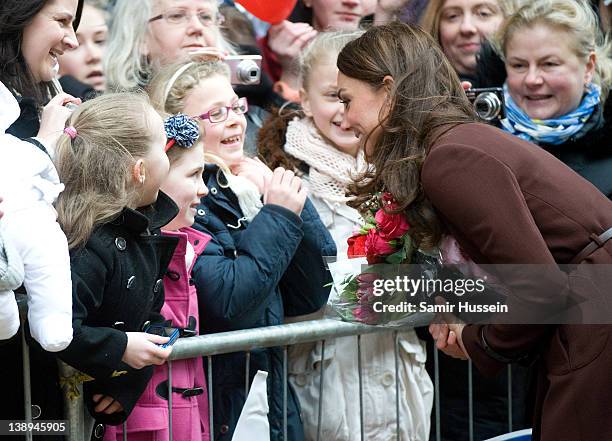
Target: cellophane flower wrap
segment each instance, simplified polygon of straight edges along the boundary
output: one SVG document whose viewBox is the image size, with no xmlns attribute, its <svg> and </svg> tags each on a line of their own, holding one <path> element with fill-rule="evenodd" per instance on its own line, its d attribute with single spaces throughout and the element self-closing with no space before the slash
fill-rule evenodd
<svg viewBox="0 0 612 441">
<path fill-rule="evenodd" d="M 388 290 L 381 294 L 380 286 L 381 280 L 390 280 L 397 276 L 406 274 L 407 264 L 414 264 L 415 277 L 436 277 L 440 265 L 439 252 L 425 253 L 415 247 L 410 236 L 410 226 L 404 214 L 396 211 L 398 207 L 391 194 L 383 192 L 366 205 L 364 214 L 365 224 L 347 240 L 349 246 L 347 256 L 339 256 L 337 261 L 329 264 L 334 281 L 329 304 L 334 312 L 343 320 L 375 325 L 402 325 L 408 323 L 427 322 L 430 317 L 425 317 L 421 320 L 414 316 L 422 313 L 405 311 L 397 312 L 390 312 L 383 305 L 400 305 L 409 300 L 412 304 L 417 300 L 413 295 L 407 300 L 408 293 Z M 432 301 L 428 297 L 422 301 Z"/>
</svg>

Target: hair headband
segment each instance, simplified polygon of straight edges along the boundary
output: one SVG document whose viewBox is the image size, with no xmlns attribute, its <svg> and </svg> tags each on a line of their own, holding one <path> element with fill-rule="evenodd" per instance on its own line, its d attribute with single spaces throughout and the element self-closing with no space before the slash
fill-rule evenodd
<svg viewBox="0 0 612 441">
<path fill-rule="evenodd" d="M 164 93 L 164 103 L 165 103 L 172 88 L 179 77 L 190 67 L 195 64 L 194 62 L 190 62 L 184 65 L 175 72 L 169 80 L 166 86 Z"/>
<path fill-rule="evenodd" d="M 164 150 L 167 152 L 175 143 L 180 146 L 186 148 L 191 148 L 200 136 L 198 123 L 183 113 L 168 117 L 164 122 L 164 127 L 168 141 Z"/>
</svg>

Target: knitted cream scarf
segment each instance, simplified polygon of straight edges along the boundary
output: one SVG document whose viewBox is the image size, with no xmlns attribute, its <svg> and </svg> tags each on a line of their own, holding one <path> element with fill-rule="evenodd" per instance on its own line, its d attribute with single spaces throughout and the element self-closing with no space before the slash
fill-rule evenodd
<svg viewBox="0 0 612 441">
<path fill-rule="evenodd" d="M 309 118 L 300 119 L 296 117 L 288 124 L 286 135 L 285 152 L 309 165 L 309 183 L 312 194 L 332 202 L 345 202 L 349 199 L 345 195 L 347 185 L 352 182 L 351 176 L 365 169 L 365 161 L 363 151 L 359 151 L 357 158 L 338 150 L 331 145 L 323 138 Z"/>
</svg>

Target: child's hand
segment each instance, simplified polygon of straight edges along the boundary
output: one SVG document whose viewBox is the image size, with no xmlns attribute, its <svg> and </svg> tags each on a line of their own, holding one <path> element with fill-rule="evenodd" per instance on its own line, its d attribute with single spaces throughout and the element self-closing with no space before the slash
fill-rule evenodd
<svg viewBox="0 0 612 441">
<path fill-rule="evenodd" d="M 64 106 L 68 103 L 72 103 L 77 105 L 81 104 L 81 100 L 65 93 L 60 93 L 51 99 L 42 111 L 40 127 L 37 137 L 42 138 L 49 146 L 53 146 L 63 132 L 65 124 L 72 112 L 71 108 Z"/>
<path fill-rule="evenodd" d="M 135 369 L 140 369 L 146 366 L 153 365 L 162 365 L 171 354 L 173 348 L 162 348 L 156 345 L 168 342 L 169 338 L 147 333 L 137 332 L 127 332 L 128 342 L 122 360 L 124 362 Z"/>
<path fill-rule="evenodd" d="M 307 190 L 302 187 L 302 183 L 300 178 L 295 176 L 292 171 L 280 167 L 274 170 L 272 177 L 268 180 L 264 197 L 264 203 L 279 205 L 292 211 L 298 215 L 301 213 L 307 196 Z"/>
<path fill-rule="evenodd" d="M 260 195 L 264 195 L 266 181 L 270 180 L 273 174 L 272 170 L 260 160 L 257 158 L 244 157 L 241 162 L 231 168 L 232 173 L 235 175 L 244 177 L 255 184 L 259 191 Z"/>
<path fill-rule="evenodd" d="M 104 396 L 100 394 L 93 394 L 93 401 L 96 403 L 95 412 L 100 413 L 110 414 L 123 411 L 123 408 L 121 404 L 113 398 L 109 396 Z"/>
</svg>

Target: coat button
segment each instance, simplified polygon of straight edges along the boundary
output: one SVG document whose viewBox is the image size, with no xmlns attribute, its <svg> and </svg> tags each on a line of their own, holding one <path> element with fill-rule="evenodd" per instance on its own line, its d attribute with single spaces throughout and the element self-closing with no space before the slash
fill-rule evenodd
<svg viewBox="0 0 612 441">
<path fill-rule="evenodd" d="M 224 424 L 225 425 L 221 425 L 220 429 L 220 433 L 223 434 L 227 433 L 229 430 L 229 426 Z"/>
<path fill-rule="evenodd" d="M 158 279 L 155 284 L 153 290 L 154 293 L 156 293 L 160 292 L 163 282 L 162 279 Z"/>
<path fill-rule="evenodd" d="M 306 375 L 302 374 L 300 374 L 295 377 L 295 382 L 298 386 L 302 387 L 306 386 L 307 382 L 307 380 Z"/>
<path fill-rule="evenodd" d="M 127 245 L 126 240 L 122 237 L 117 237 L 115 240 L 115 244 L 118 250 L 123 251 L 125 250 Z"/>
<path fill-rule="evenodd" d="M 94 431 L 94 435 L 95 439 L 102 439 L 104 435 L 105 429 L 104 425 L 102 424 L 97 424 L 95 427 Z"/>
<path fill-rule="evenodd" d="M 391 372 L 385 372 L 382 376 L 381 383 L 386 387 L 388 387 L 394 384 L 394 374 Z"/>
<path fill-rule="evenodd" d="M 213 195 L 217 195 L 218 191 L 217 188 L 213 187 L 210 189 L 210 193 Z"/>
<path fill-rule="evenodd" d="M 42 410 L 40 406 L 35 404 L 31 406 L 32 419 L 37 419 L 41 416 L 42 412 Z"/>
<path fill-rule="evenodd" d="M 130 290 L 134 285 L 136 280 L 136 278 L 133 274 L 128 280 L 127 282 L 126 289 Z"/>
<path fill-rule="evenodd" d="M 206 215 L 205 214 L 205 210 L 203 209 L 198 209 L 197 211 L 197 215 L 202 216 Z"/>
</svg>

